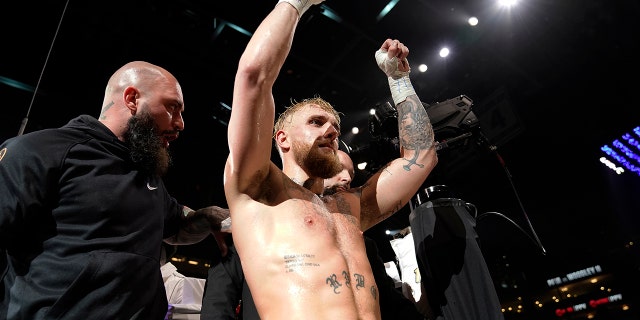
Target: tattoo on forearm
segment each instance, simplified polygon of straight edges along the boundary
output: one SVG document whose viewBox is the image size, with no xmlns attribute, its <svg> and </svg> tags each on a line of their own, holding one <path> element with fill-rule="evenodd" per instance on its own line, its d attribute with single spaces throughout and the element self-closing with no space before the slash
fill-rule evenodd
<svg viewBox="0 0 640 320">
<path fill-rule="evenodd" d="M 432 148 L 434 144 L 434 133 L 428 116 L 425 110 L 417 96 L 413 95 L 397 105 L 398 114 L 399 142 L 402 148 L 415 151 L 413 159 L 407 159 L 408 163 L 403 168 L 410 172 L 412 165 L 416 165 L 421 168 L 425 166 L 416 162 L 420 151 Z"/>
<path fill-rule="evenodd" d="M 337 280 L 337 276 L 334 274 L 331 275 L 331 276 L 326 279 L 326 283 L 329 284 L 330 287 L 332 287 L 335 294 L 339 294 L 340 292 L 337 290 L 343 285 Z"/>
<path fill-rule="evenodd" d="M 373 300 L 377 300 L 378 299 L 377 290 L 375 286 L 371 286 L 370 290 L 373 298 L 375 299 Z"/>
<path fill-rule="evenodd" d="M 285 254 L 284 257 L 284 261 L 286 272 L 293 272 L 303 267 L 317 267 L 321 265 L 314 261 L 316 255 L 310 254 Z"/>
</svg>

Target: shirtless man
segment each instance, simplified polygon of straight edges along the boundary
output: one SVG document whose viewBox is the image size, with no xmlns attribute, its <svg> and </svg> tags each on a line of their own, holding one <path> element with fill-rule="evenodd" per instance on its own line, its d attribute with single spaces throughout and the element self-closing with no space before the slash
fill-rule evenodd
<svg viewBox="0 0 640 320">
<path fill-rule="evenodd" d="M 388 77 L 399 120 L 400 156 L 374 175 L 362 186 L 322 197 L 324 179 L 331 177 L 343 169 L 336 154 L 340 129 L 340 117 L 330 104 L 319 98 L 307 99 L 288 108 L 273 126 L 275 108 L 272 87 L 289 52 L 299 18 L 308 7 L 322 0 L 285 0 L 278 3 L 256 30 L 240 59 L 234 87 L 233 104 L 228 134 L 230 153 L 225 169 L 224 180 L 225 193 L 231 214 L 233 239 L 242 262 L 244 272 L 261 319 L 380 319 L 378 292 L 366 253 L 363 232 L 398 211 L 413 197 L 437 162 L 432 129 L 426 112 L 409 82 L 408 50 L 400 41 L 387 39 L 376 53 L 376 61 Z M 270 160 L 273 136 L 282 160 L 282 170 Z"/>
</svg>

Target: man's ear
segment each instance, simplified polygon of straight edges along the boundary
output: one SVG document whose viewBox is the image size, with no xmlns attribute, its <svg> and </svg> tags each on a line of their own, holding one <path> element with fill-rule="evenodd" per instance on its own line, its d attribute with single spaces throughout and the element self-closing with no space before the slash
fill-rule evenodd
<svg viewBox="0 0 640 320">
<path fill-rule="evenodd" d="M 288 151 L 290 148 L 290 141 L 286 132 L 282 130 L 278 130 L 276 133 L 275 138 L 276 143 L 281 150 L 284 151 Z"/>
<path fill-rule="evenodd" d="M 138 91 L 135 87 L 129 86 L 123 91 L 123 97 L 125 105 L 130 111 L 132 115 L 135 115 L 137 111 L 137 100 L 139 96 L 139 92 Z"/>
</svg>

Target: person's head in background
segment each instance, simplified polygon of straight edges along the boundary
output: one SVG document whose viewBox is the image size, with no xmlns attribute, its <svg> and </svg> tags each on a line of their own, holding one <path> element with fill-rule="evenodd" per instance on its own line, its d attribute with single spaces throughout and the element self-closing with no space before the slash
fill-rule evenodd
<svg viewBox="0 0 640 320">
<path fill-rule="evenodd" d="M 350 185 L 353 179 L 355 174 L 353 161 L 347 153 L 341 150 L 337 150 L 336 152 L 340 162 L 342 165 L 342 170 L 332 177 L 324 180 L 324 195 L 331 195 L 336 193 L 342 191 L 350 189 Z"/>
<path fill-rule="evenodd" d="M 134 61 L 126 64 L 116 71 L 109 80 L 105 90 L 105 94 L 99 120 L 130 148 L 131 158 L 141 170 L 148 174 L 164 175 L 171 163 L 171 159 L 168 149 L 170 142 L 178 138 L 180 132 L 184 130 L 184 122 L 182 115 L 184 108 L 184 101 L 181 87 L 176 78 L 166 69 L 144 61 Z"/>
</svg>

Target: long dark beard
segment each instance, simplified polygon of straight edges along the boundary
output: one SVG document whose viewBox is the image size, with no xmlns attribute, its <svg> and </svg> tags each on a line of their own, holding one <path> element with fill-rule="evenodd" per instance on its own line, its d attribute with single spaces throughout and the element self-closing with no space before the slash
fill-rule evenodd
<svg viewBox="0 0 640 320">
<path fill-rule="evenodd" d="M 133 162 L 135 163 L 139 170 L 148 175 L 157 175 L 162 176 L 167 172 L 168 168 L 171 164 L 171 158 L 169 152 L 164 146 L 162 138 L 157 133 L 157 129 L 154 120 L 148 112 L 141 112 L 130 118 L 127 124 L 127 129 L 124 134 L 124 141 L 130 149 L 130 154 Z"/>
<path fill-rule="evenodd" d="M 339 173 L 342 169 L 342 165 L 339 160 L 338 156 L 334 153 L 330 154 L 322 154 L 317 148 L 313 148 L 313 146 L 306 146 L 300 143 L 292 142 L 292 146 L 296 162 L 301 166 L 306 169 L 311 176 L 325 179 L 330 178 Z"/>
</svg>

